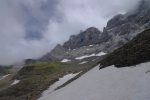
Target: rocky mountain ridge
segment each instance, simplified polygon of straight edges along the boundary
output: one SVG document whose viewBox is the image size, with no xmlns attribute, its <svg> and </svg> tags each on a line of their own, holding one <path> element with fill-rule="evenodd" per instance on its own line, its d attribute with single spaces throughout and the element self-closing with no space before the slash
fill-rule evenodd
<svg viewBox="0 0 150 100">
<path fill-rule="evenodd" d="M 76 35 L 72 35 L 68 41 L 67 41 L 62 45 L 57 45 L 51 52 L 47 54 L 43 57 L 42 58 L 47 60 L 56 58 L 60 60 L 66 58 L 73 59 L 73 58 L 87 54 L 89 54 L 101 52 L 103 51 L 104 52 L 109 53 L 133 39 L 137 34 L 146 29 L 150 27 L 150 12 L 149 1 L 147 0 L 142 0 L 138 7 L 133 11 L 125 14 L 119 14 L 115 16 L 111 19 L 108 22 L 106 27 L 104 27 L 103 32 L 94 27 L 91 27 L 84 31 Z"/>
<path fill-rule="evenodd" d="M 81 32 L 77 35 L 72 35 L 68 41 L 63 44 L 63 47 L 69 49 L 74 49 L 79 48 L 83 46 L 93 45 L 94 44 L 98 44 L 99 42 L 99 38 L 102 33 L 102 32 L 98 30 L 98 29 L 94 27 L 91 27 L 86 30 L 82 32 Z"/>
<path fill-rule="evenodd" d="M 111 53 L 108 54 L 105 58 L 100 61 L 101 67 L 102 68 L 112 65 L 115 65 L 117 67 L 122 67 L 131 66 L 142 63 L 147 62 L 149 62 L 150 60 L 150 28 L 146 30 L 144 30 L 144 31 L 140 33 L 130 41 L 126 44 L 119 48 L 115 50 Z"/>
</svg>

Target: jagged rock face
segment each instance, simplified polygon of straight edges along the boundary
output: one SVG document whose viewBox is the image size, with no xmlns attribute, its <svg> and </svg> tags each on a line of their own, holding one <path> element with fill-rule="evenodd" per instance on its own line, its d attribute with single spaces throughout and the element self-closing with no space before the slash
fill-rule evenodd
<svg viewBox="0 0 150 100">
<path fill-rule="evenodd" d="M 148 0 L 142 0 L 138 7 L 133 11 L 127 13 L 123 15 L 121 14 L 115 16 L 111 19 L 108 22 L 106 27 L 102 34 L 106 34 L 104 32 L 107 32 L 108 36 L 106 37 L 109 37 L 108 41 L 105 43 L 103 44 L 108 46 L 101 49 L 104 50 L 108 52 L 112 52 L 115 49 L 121 46 L 129 41 L 139 33 L 143 30 L 150 27 L 150 1 Z"/>
<path fill-rule="evenodd" d="M 107 25 L 107 29 L 113 29 L 111 28 L 117 27 L 122 24 L 125 23 L 123 19 L 125 17 L 121 14 L 114 16 L 113 18 L 108 21 Z"/>
<path fill-rule="evenodd" d="M 51 57 L 51 56 L 56 58 L 59 59 L 70 58 L 68 59 L 73 58 L 87 54 L 91 54 L 97 52 L 102 52 L 100 51 L 108 52 L 108 53 L 112 52 L 119 47 L 120 47 L 126 43 L 131 40 L 139 33 L 147 28 L 150 28 L 150 1 L 148 0 L 142 0 L 138 7 L 133 11 L 127 13 L 123 15 L 124 14 L 120 14 L 115 16 L 111 19 L 108 21 L 107 25 L 103 30 L 103 32 L 100 31 L 96 28 L 92 27 L 82 32 L 81 32 L 77 35 L 72 35 L 68 41 L 64 43 L 64 45 L 63 46 L 59 45 L 56 46 L 51 52 L 47 54 L 45 58 Z M 92 45 L 94 46 L 89 46 Z"/>
<path fill-rule="evenodd" d="M 67 48 L 68 49 L 73 49 L 78 48 L 83 46 L 87 46 L 93 44 L 98 44 L 99 42 L 99 37 L 101 33 L 97 28 L 91 27 L 92 28 L 88 28 L 86 31 L 79 33 L 81 34 L 71 36 L 70 40 L 64 43 L 63 47 Z"/>
<path fill-rule="evenodd" d="M 142 0 L 138 7 L 134 10 L 125 14 L 126 15 L 119 14 L 115 16 L 111 19 L 109 20 L 107 24 L 107 29 L 109 29 L 107 30 L 112 29 L 116 27 L 120 27 L 118 26 L 128 23 L 136 24 L 141 26 L 146 24 L 149 23 L 150 23 L 150 1 L 148 0 Z"/>
<path fill-rule="evenodd" d="M 75 49 L 79 48 L 83 46 L 87 46 L 93 44 L 98 44 L 101 46 L 101 50 L 108 52 L 112 52 L 115 49 L 121 46 L 129 41 L 139 33 L 146 28 L 149 28 L 150 26 L 150 4 L 148 0 L 142 0 L 138 7 L 134 10 L 123 15 L 124 14 L 118 14 L 108 21 L 107 25 L 104 29 L 103 32 L 101 32 L 97 29 L 92 27 L 81 33 L 75 36 L 76 35 L 71 36 L 70 40 L 64 43 L 63 47 L 67 48 L 68 49 Z"/>
<path fill-rule="evenodd" d="M 140 26 L 136 24 L 130 23 L 125 23 L 123 24 L 122 24 L 117 27 L 115 27 L 111 29 L 107 29 L 107 26 L 106 28 L 108 35 L 107 37 L 109 37 L 108 41 L 105 42 L 104 45 L 109 45 L 107 46 L 102 49 L 108 52 L 111 52 L 115 49 L 121 46 L 132 39 L 133 37 L 137 35 L 137 33 L 141 31 L 142 30 Z"/>
<path fill-rule="evenodd" d="M 149 0 L 142 0 L 141 3 L 139 4 L 138 11 L 135 14 L 136 17 L 135 17 L 135 23 L 141 24 L 140 25 L 145 25 L 145 27 L 150 27 L 150 1 Z M 145 25 L 146 24 L 146 25 Z"/>
</svg>

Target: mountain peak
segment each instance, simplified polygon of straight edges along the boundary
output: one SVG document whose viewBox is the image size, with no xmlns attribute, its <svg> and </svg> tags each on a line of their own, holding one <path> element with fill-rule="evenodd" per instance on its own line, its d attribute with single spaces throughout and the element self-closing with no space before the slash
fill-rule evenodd
<svg viewBox="0 0 150 100">
<path fill-rule="evenodd" d="M 95 27 L 88 27 L 90 28 L 86 29 L 86 33 L 87 31 L 93 33 L 98 31 L 100 30 Z"/>
<path fill-rule="evenodd" d="M 83 46 L 87 46 L 93 44 L 97 44 L 99 40 L 99 36 L 102 32 L 98 30 L 98 29 L 94 27 L 91 27 L 85 30 L 86 31 L 80 32 L 80 33 L 76 35 L 72 35 L 68 41 L 64 43 L 63 47 L 67 48 L 68 49 L 72 49 L 79 48 Z"/>
</svg>

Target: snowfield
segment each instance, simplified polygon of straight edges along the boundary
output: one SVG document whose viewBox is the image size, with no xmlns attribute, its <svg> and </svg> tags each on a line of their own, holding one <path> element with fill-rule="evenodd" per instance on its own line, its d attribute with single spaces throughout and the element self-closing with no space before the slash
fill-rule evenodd
<svg viewBox="0 0 150 100">
<path fill-rule="evenodd" d="M 97 66 L 79 78 L 66 86 L 60 89 L 55 91 L 48 95 L 43 95 L 40 100 L 150 100 L 150 61 L 149 63 L 145 63 L 130 67 L 120 68 L 115 68 L 114 66 L 110 66 L 106 68 L 99 70 L 98 66 Z"/>
<path fill-rule="evenodd" d="M 80 72 L 78 73 L 74 73 L 76 74 L 71 73 L 73 74 L 68 74 L 59 79 L 60 80 L 56 82 L 45 91 L 43 92 L 42 97 L 37 100 L 48 100 L 49 94 L 55 91 L 56 88 L 62 85 L 71 79 L 78 75 Z"/>
</svg>

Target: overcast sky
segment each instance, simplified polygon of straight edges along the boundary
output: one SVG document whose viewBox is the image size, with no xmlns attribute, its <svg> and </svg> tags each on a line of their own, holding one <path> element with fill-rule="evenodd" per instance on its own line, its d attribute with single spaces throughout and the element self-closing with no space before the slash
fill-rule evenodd
<svg viewBox="0 0 150 100">
<path fill-rule="evenodd" d="M 124 13 L 132 9 L 138 4 L 139 0 L 1 0 L 0 3 L 0 64 L 11 64 L 22 60 L 28 58 L 36 58 L 41 56 L 49 51 L 58 43 L 62 43 L 68 39 L 70 35 L 79 33 L 80 30 L 84 30 L 89 27 L 94 26 L 102 30 L 104 26 L 106 26 L 107 21 L 113 16 L 120 13 Z"/>
</svg>

